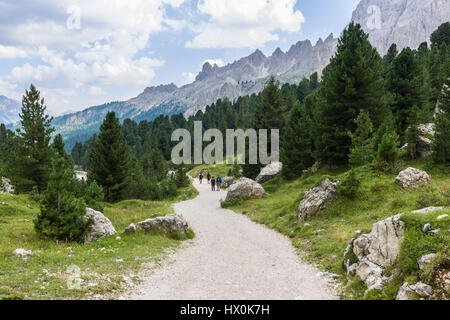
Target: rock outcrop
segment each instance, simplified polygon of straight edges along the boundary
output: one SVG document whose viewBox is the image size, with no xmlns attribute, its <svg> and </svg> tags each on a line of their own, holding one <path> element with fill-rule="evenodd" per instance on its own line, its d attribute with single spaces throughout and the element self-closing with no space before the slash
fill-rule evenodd
<svg viewBox="0 0 450 320">
<path fill-rule="evenodd" d="M 430 178 L 428 174 L 424 171 L 415 168 L 409 167 L 398 175 L 395 182 L 404 188 L 418 188 L 426 186 L 430 184 Z"/>
<path fill-rule="evenodd" d="M 15 190 L 15 188 L 11 183 L 10 179 L 3 177 L 1 177 L 0 193 L 14 194 Z"/>
<path fill-rule="evenodd" d="M 233 184 L 234 180 L 234 178 L 232 177 L 227 176 L 227 177 L 222 178 L 222 186 L 223 188 L 227 188 Z"/>
<path fill-rule="evenodd" d="M 404 283 L 400 288 L 397 295 L 396 300 L 410 300 L 414 299 L 418 297 L 426 298 L 430 297 L 433 293 L 433 291 L 432 287 L 428 285 L 421 282 L 419 282 L 413 285 L 409 285 L 408 283 Z"/>
<path fill-rule="evenodd" d="M 392 280 L 393 276 L 385 276 L 385 268 L 393 265 L 397 260 L 400 250 L 401 243 L 405 230 L 405 223 L 400 220 L 401 215 L 396 215 L 374 224 L 372 230 L 369 234 L 358 235 L 351 241 L 344 254 L 344 263 L 348 274 L 355 273 L 361 280 L 365 282 L 369 289 L 377 289 L 381 290 L 385 284 Z M 353 253 L 357 260 L 351 262 L 350 253 Z"/>
<path fill-rule="evenodd" d="M 184 217 L 180 215 L 168 215 L 161 217 L 153 218 L 145 220 L 136 224 L 132 224 L 125 229 L 125 233 L 133 233 L 139 230 L 145 232 L 153 230 L 157 230 L 161 231 L 165 233 L 179 232 L 185 234 L 188 232 L 189 228 L 188 224 Z"/>
<path fill-rule="evenodd" d="M 432 253 L 431 254 L 427 254 L 420 257 L 417 261 L 418 265 L 420 270 L 424 269 L 426 265 L 430 264 L 432 259 L 434 259 L 436 256 L 436 254 Z"/>
<path fill-rule="evenodd" d="M 245 197 L 256 198 L 262 198 L 265 192 L 264 188 L 260 184 L 253 180 L 246 178 L 242 178 L 231 185 L 228 189 L 227 195 L 225 200 L 226 202 L 235 200 L 239 198 Z"/>
<path fill-rule="evenodd" d="M 316 187 L 311 189 L 305 193 L 304 197 L 300 204 L 298 212 L 298 218 L 300 222 L 302 222 L 313 216 L 319 215 L 329 201 L 335 198 L 337 194 L 337 189 L 340 185 L 340 181 L 333 183 L 328 179 L 327 180 L 322 181 L 320 185 Z"/>
<path fill-rule="evenodd" d="M 429 42 L 430 36 L 441 24 L 450 20 L 450 0 L 362 0 L 357 7 L 352 16 L 352 21 L 360 23 L 364 31 L 369 34 L 369 40 L 383 57 L 392 43 L 397 44 L 399 51 L 407 47 L 417 49 L 422 42 L 427 41 Z"/>
<path fill-rule="evenodd" d="M 278 161 L 274 161 L 276 162 L 272 162 L 268 165 L 263 168 L 260 173 L 256 178 L 256 182 L 261 183 L 267 182 L 268 181 L 278 176 L 282 169 L 282 163 Z"/>
<path fill-rule="evenodd" d="M 22 248 L 14 250 L 13 254 L 20 257 L 27 258 L 29 256 L 33 255 L 33 251 L 29 250 L 26 250 Z"/>
<path fill-rule="evenodd" d="M 97 239 L 102 239 L 116 234 L 117 233 L 114 227 L 109 219 L 100 212 L 94 210 L 90 208 L 86 208 L 84 217 L 87 219 L 91 218 L 93 222 L 89 229 L 88 234 L 85 239 L 85 243 L 87 244 Z"/>
</svg>

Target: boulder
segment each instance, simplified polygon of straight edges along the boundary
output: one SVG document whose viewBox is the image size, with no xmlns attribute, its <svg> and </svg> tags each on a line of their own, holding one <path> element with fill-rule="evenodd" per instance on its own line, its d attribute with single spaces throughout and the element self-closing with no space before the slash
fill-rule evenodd
<svg viewBox="0 0 450 320">
<path fill-rule="evenodd" d="M 109 219 L 100 212 L 94 210 L 90 208 L 86 208 L 84 218 L 87 219 L 92 218 L 93 222 L 89 229 L 88 234 L 85 239 L 85 243 L 87 244 L 91 242 L 96 239 L 102 239 L 116 234 L 117 233 L 114 227 Z"/>
<path fill-rule="evenodd" d="M 262 198 L 265 192 L 264 188 L 257 182 L 247 178 L 242 178 L 231 185 L 228 189 L 227 195 L 225 200 L 226 202 L 235 200 L 239 198 L 245 197 L 256 198 Z"/>
<path fill-rule="evenodd" d="M 409 285 L 408 283 L 404 283 L 400 288 L 397 295 L 396 300 L 409 300 L 414 299 L 418 296 L 425 298 L 429 297 L 433 294 L 433 290 L 432 287 L 421 282 L 419 282 L 413 285 Z"/>
<path fill-rule="evenodd" d="M 222 186 L 223 188 L 227 188 L 231 185 L 233 184 L 234 180 L 234 178 L 232 177 L 227 176 L 227 177 L 222 178 Z"/>
<path fill-rule="evenodd" d="M 340 185 L 340 181 L 333 183 L 328 179 L 322 181 L 320 185 L 316 187 L 311 189 L 305 193 L 304 199 L 301 201 L 298 212 L 298 216 L 299 222 L 302 222 L 313 216 L 319 215 L 326 205 L 326 203 L 333 199 L 337 194 L 337 189 Z"/>
<path fill-rule="evenodd" d="M 135 233 L 137 229 L 136 225 L 132 223 L 132 224 L 129 225 L 124 231 L 124 233 L 128 234 Z"/>
<path fill-rule="evenodd" d="M 432 259 L 436 257 L 436 254 L 432 253 L 430 254 L 424 255 L 420 257 L 417 261 L 418 265 L 420 270 L 424 269 L 424 267 L 428 264 L 430 264 Z"/>
<path fill-rule="evenodd" d="M 385 275 L 385 268 L 394 264 L 398 257 L 400 250 L 400 246 L 405 230 L 405 224 L 400 219 L 401 215 L 397 215 L 374 224 L 372 230 L 369 234 L 362 234 L 358 233 L 356 237 L 352 239 L 344 254 L 344 265 L 347 271 L 347 275 L 355 273 L 357 277 L 364 281 L 370 290 L 375 288 L 380 290 L 395 277 L 394 273 L 389 277 Z M 349 254 L 352 250 L 357 259 L 357 262 L 350 264 Z"/>
<path fill-rule="evenodd" d="M 396 179 L 396 183 L 405 188 L 418 188 L 426 186 L 430 184 L 430 179 L 429 175 L 425 172 L 415 168 L 410 167 L 403 171 L 398 175 Z"/>
<path fill-rule="evenodd" d="M 10 179 L 3 177 L 1 177 L 0 193 L 14 194 L 15 190 L 15 188 L 11 183 Z"/>
<path fill-rule="evenodd" d="M 429 157 L 432 153 L 432 144 L 435 133 L 435 126 L 432 122 L 427 124 L 422 124 L 418 126 L 419 135 L 418 140 L 417 150 L 420 156 L 423 158 Z"/>
<path fill-rule="evenodd" d="M 263 168 L 260 173 L 256 178 L 256 182 L 261 183 L 267 182 L 268 181 L 276 177 L 281 171 L 283 166 L 281 162 L 277 161 L 273 162 L 272 162 Z"/>
<path fill-rule="evenodd" d="M 188 224 L 184 217 L 180 215 L 168 215 L 166 216 L 148 219 L 138 223 L 136 225 L 132 224 L 126 228 L 126 232 L 131 233 L 135 232 L 137 230 L 147 232 L 151 230 L 157 230 L 161 231 L 165 233 L 179 232 L 183 234 L 186 234 L 189 228 Z"/>
</svg>

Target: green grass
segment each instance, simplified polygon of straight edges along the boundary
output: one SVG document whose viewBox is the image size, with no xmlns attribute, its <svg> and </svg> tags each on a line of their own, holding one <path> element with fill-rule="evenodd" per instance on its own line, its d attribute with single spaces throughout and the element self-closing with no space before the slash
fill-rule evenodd
<svg viewBox="0 0 450 320">
<path fill-rule="evenodd" d="M 222 164 L 212 165 L 208 165 L 204 164 L 206 165 L 201 165 L 194 168 L 187 173 L 194 178 L 198 178 L 198 175 L 201 170 L 206 170 L 210 172 L 211 176 L 216 177 L 220 176 L 223 177 L 228 176 L 228 171 L 234 167 L 232 165 Z M 206 175 L 204 178 L 206 179 Z"/>
<path fill-rule="evenodd" d="M 118 232 L 119 240 L 115 236 L 86 246 L 76 243 L 68 243 L 39 238 L 33 228 L 33 221 L 39 211 L 39 205 L 26 195 L 0 195 L 0 203 L 5 202 L 8 206 L 0 205 L 0 299 L 85 299 L 93 298 L 97 295 L 108 298 L 113 298 L 127 288 L 127 277 L 137 281 L 135 276 L 145 263 L 157 263 L 163 259 L 167 252 L 178 247 L 181 240 L 194 238 L 192 229 L 185 235 L 175 234 L 165 235 L 159 232 L 143 233 L 125 235 L 121 234 L 128 225 L 145 219 L 173 213 L 172 203 L 195 197 L 198 192 L 191 187 L 180 190 L 180 194 L 175 200 L 158 202 L 134 200 L 125 201 L 112 205 L 105 205 L 104 213 L 112 222 Z M 80 267 L 82 283 L 79 290 L 70 290 L 67 285 L 70 274 L 67 268 L 73 265 Z M 31 250 L 35 253 L 26 260 L 13 255 L 13 251 L 19 248 Z"/>
<path fill-rule="evenodd" d="M 327 206 L 320 217 L 315 217 L 303 223 L 299 223 L 295 216 L 300 202 L 303 198 L 304 193 L 328 177 L 333 181 L 341 180 L 348 169 L 322 170 L 314 174 L 310 174 L 294 181 L 284 181 L 280 177 L 263 184 L 267 194 L 261 199 L 245 199 L 222 205 L 233 210 L 247 215 L 254 221 L 268 226 L 290 237 L 295 247 L 306 253 L 303 259 L 316 264 L 323 270 L 344 276 L 344 271 L 342 265 L 344 251 L 348 243 L 358 230 L 369 233 L 374 223 L 399 213 L 405 213 L 428 206 L 450 206 L 449 197 L 442 194 L 448 193 L 450 183 L 450 176 L 446 168 L 427 169 L 431 177 L 431 186 L 415 190 L 407 190 L 402 188 L 395 183 L 396 175 L 374 172 L 368 167 L 361 167 L 356 170 L 361 185 L 355 196 L 351 198 L 341 196 Z M 410 257 L 415 258 L 419 252 L 435 249 L 438 244 L 429 244 L 421 238 L 412 240 L 421 242 L 424 246 L 423 250 L 418 250 Z M 415 161 L 406 163 L 402 169 L 410 166 L 421 169 L 427 166 L 423 161 Z M 356 283 L 348 287 L 357 294 L 364 292 L 361 283 Z M 396 288 L 388 288 L 384 291 L 395 292 Z M 442 234 L 446 239 L 448 245 L 448 232 Z M 409 241 L 409 230 L 406 236 L 405 243 Z M 406 264 L 408 259 L 404 258 L 401 262 Z M 373 298 L 381 298 L 375 294 Z M 411 255 L 405 251 L 404 255 Z"/>
</svg>

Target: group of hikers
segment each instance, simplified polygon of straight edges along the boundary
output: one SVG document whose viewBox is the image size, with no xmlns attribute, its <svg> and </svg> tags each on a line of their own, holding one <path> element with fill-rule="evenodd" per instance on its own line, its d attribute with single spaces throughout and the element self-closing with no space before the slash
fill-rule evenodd
<svg viewBox="0 0 450 320">
<path fill-rule="evenodd" d="M 207 183 L 211 185 L 212 192 L 213 191 L 220 191 L 220 189 L 222 185 L 222 179 L 220 176 L 216 178 L 210 175 L 210 173 L 208 172 L 206 177 L 207 179 Z M 199 181 L 201 185 L 204 177 L 202 171 L 199 175 Z"/>
</svg>

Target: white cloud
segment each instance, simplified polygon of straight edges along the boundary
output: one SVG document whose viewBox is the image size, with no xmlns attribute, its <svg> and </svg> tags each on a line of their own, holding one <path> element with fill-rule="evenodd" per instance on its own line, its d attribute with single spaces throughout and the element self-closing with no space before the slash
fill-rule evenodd
<svg viewBox="0 0 450 320">
<path fill-rule="evenodd" d="M 16 47 L 10 46 L 4 46 L 0 44 L 0 59 L 3 58 L 13 59 L 14 58 L 24 58 L 28 57 L 28 55 L 26 51 L 22 49 Z"/>
<path fill-rule="evenodd" d="M 101 96 L 106 95 L 106 93 L 102 88 L 95 86 L 91 86 L 89 89 L 89 93 L 92 95 L 97 96 Z"/>
<path fill-rule="evenodd" d="M 164 60 L 149 57 L 148 47 L 151 34 L 155 32 L 180 29 L 184 22 L 166 18 L 166 6 L 179 7 L 185 0 L 80 0 L 75 2 L 80 11 L 80 29 L 69 29 L 64 21 L 70 17 L 67 9 L 73 5 L 74 0 L 44 0 L 39 3 L 42 12 L 53 12 L 52 19 L 43 14 L 7 25 L 0 23 L 0 31 L 2 39 L 13 46 L 0 46 L 0 58 L 11 58 L 30 57 L 37 58 L 16 66 L 8 74 L 3 76 L 4 81 L 11 83 L 20 91 L 33 83 L 49 92 L 53 89 L 54 95 L 49 101 L 49 105 L 54 102 L 65 105 L 74 102 L 64 101 L 65 97 L 58 98 L 57 93 L 59 89 L 82 89 L 97 96 L 101 91 L 91 88 L 96 87 L 105 91 L 107 87 L 136 85 L 143 86 L 148 85 L 155 75 L 154 68 L 164 65 Z"/>
<path fill-rule="evenodd" d="M 216 64 L 219 67 L 225 66 L 225 63 L 220 59 L 208 59 L 204 61 L 203 64 L 208 62 L 209 63 L 213 66 Z"/>
<path fill-rule="evenodd" d="M 180 84 L 181 85 L 189 84 L 195 81 L 196 75 L 198 74 L 194 73 L 188 72 L 183 72 L 182 74 L 182 78 Z"/>
<path fill-rule="evenodd" d="M 198 4 L 198 11 L 211 17 L 208 22 L 193 26 L 193 30 L 199 33 L 193 40 L 186 42 L 186 46 L 192 48 L 214 48 L 225 47 L 229 48 L 250 47 L 259 47 L 270 41 L 275 41 L 279 39 L 277 31 L 292 32 L 298 32 L 305 21 L 303 14 L 294 8 L 296 0 L 229 0 L 225 1 L 221 0 L 201 0 Z"/>
</svg>

